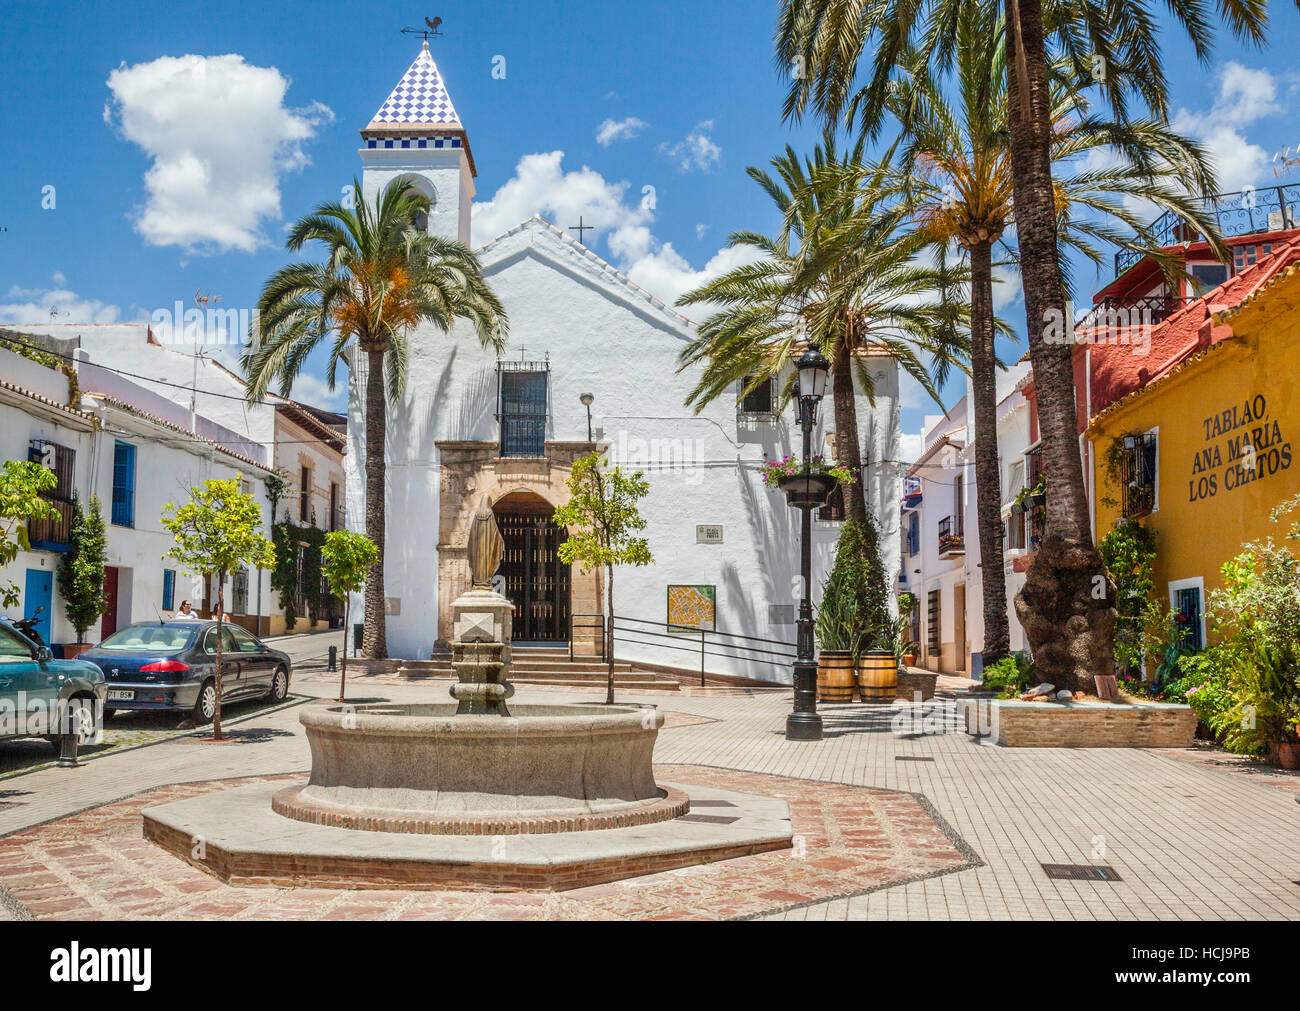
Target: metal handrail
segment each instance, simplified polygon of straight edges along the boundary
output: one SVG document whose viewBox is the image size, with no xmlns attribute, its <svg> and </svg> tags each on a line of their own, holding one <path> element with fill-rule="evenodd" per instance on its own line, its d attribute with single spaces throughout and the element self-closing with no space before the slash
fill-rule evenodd
<svg viewBox="0 0 1300 1011">
<path fill-rule="evenodd" d="M 785 641 L 716 630 L 696 629 L 664 622 L 614 615 L 612 630 L 615 634 L 620 631 L 619 622 L 631 622 L 656 628 L 622 628 L 623 636 L 612 634 L 610 648 L 621 638 L 625 643 L 655 646 L 698 653 L 700 660 L 700 685 L 704 686 L 706 677 L 705 656 L 717 656 L 730 659 L 759 659 L 755 657 L 738 657 L 734 654 L 707 649 L 706 646 L 711 645 L 726 649 L 770 656 L 792 661 L 797 657 L 797 645 Z M 731 639 L 737 639 L 782 647 L 781 651 L 765 649 L 740 643 L 708 640 L 708 636 Z M 698 644 L 685 645 L 682 636 L 698 634 Z M 658 640 L 676 640 L 668 642 L 630 638 L 631 635 L 650 636 Z"/>
<path fill-rule="evenodd" d="M 573 646 L 577 631 L 581 628 L 599 630 L 600 651 L 598 655 L 602 660 L 606 658 L 605 627 L 605 618 L 604 614 L 570 614 L 569 659 L 571 663 L 575 661 L 575 656 Z M 579 618 L 594 618 L 597 622 L 584 625 L 578 625 L 575 620 Z M 598 637 L 594 633 L 586 637 L 594 640 Z"/>
</svg>

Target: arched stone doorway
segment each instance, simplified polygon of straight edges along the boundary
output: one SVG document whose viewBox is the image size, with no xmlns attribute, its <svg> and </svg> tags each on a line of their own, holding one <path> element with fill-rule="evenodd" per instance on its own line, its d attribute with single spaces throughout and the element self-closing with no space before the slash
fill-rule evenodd
<svg viewBox="0 0 1300 1011">
<path fill-rule="evenodd" d="M 497 441 L 437 441 L 441 459 L 440 508 L 438 531 L 438 649 L 446 649 L 452 637 L 451 603 L 470 588 L 470 580 L 465 548 L 474 512 L 484 497 L 492 504 L 504 537 L 504 515 L 542 516 L 547 523 L 556 507 L 568 498 L 566 483 L 573 461 L 591 450 L 589 443 L 547 442 L 547 458 L 502 458 Z M 570 616 L 576 614 L 589 616 L 602 612 L 603 578 L 599 568 L 583 573 L 579 567 L 570 572 L 565 568 L 567 594 L 560 593 L 562 626 L 555 641 L 568 641 Z M 597 643 L 588 636 L 575 639 L 574 652 L 592 653 Z M 520 618 L 516 617 L 514 639 L 527 641 L 520 633 Z"/>
<path fill-rule="evenodd" d="M 492 505 L 505 545 L 500 574 L 504 579 L 503 592 L 515 606 L 513 635 L 515 642 L 568 642 L 571 593 L 570 567 L 559 559 L 558 548 L 564 537 L 564 530 L 552 522 L 553 508 L 546 500 L 531 492 L 521 491 L 503 496 Z"/>
</svg>

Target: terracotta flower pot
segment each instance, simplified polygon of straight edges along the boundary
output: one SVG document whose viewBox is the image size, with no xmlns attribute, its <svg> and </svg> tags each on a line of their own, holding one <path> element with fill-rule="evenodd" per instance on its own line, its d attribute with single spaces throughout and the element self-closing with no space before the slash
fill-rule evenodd
<svg viewBox="0 0 1300 1011">
<path fill-rule="evenodd" d="M 903 653 L 903 662 L 906 667 L 914 667 L 916 664 L 916 653 Z"/>
<path fill-rule="evenodd" d="M 1281 768 L 1292 770 L 1300 768 L 1300 743 L 1289 740 L 1280 740 L 1275 746 L 1275 761 Z"/>
<path fill-rule="evenodd" d="M 61 649 L 63 659 L 74 659 L 81 653 L 94 647 L 95 643 L 75 643 L 71 644 L 64 644 Z"/>
</svg>

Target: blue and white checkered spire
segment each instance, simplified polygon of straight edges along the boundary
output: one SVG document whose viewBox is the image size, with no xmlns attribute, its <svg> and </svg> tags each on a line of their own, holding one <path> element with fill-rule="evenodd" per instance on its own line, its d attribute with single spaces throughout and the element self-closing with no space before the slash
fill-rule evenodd
<svg viewBox="0 0 1300 1011">
<path fill-rule="evenodd" d="M 389 125 L 415 124 L 448 126 L 463 129 L 439 71 L 431 56 L 426 41 L 415 60 L 373 118 L 369 129 Z"/>
</svg>

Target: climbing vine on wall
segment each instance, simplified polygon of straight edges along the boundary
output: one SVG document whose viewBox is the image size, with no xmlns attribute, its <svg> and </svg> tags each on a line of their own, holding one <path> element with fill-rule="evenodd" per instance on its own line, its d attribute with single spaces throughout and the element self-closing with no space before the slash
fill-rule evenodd
<svg viewBox="0 0 1300 1011">
<path fill-rule="evenodd" d="M 301 582 L 306 615 L 312 620 L 328 618 L 329 604 L 328 595 L 322 592 L 321 567 L 321 552 L 326 532 L 313 526 L 300 526 L 287 522 L 273 525 L 272 534 L 277 563 L 271 573 L 271 587 L 279 596 L 279 605 L 285 614 L 288 627 L 292 628 L 298 617 L 298 598 L 299 574 L 298 569 L 299 547 L 303 544 Z"/>
</svg>

